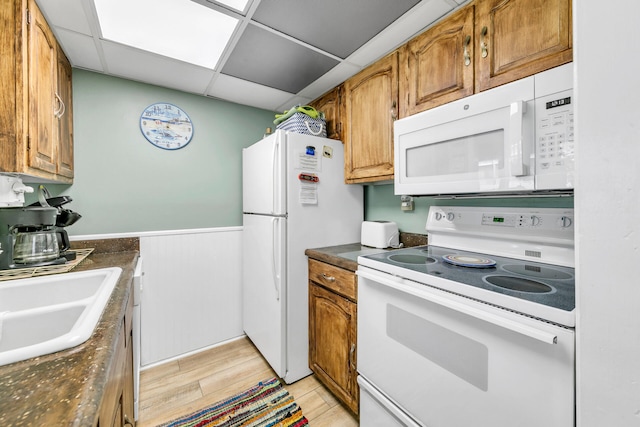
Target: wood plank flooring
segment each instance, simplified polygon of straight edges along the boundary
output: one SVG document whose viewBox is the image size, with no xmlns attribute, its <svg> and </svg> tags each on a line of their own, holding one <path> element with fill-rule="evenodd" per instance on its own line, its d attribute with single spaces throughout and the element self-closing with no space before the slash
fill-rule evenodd
<svg viewBox="0 0 640 427">
<path fill-rule="evenodd" d="M 242 338 L 226 344 L 145 370 L 141 373 L 139 414 L 138 427 L 155 426 L 205 407 L 257 384 L 261 380 L 270 378 L 276 375 L 248 338 Z M 312 427 L 347 427 L 358 426 L 357 418 L 342 405 L 313 375 L 312 375 L 289 385 L 282 383 L 299 405 Z"/>
</svg>

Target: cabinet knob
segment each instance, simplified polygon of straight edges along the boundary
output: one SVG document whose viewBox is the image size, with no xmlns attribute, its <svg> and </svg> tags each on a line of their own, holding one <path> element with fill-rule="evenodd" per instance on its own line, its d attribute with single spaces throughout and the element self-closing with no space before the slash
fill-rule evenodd
<svg viewBox="0 0 640 427">
<path fill-rule="evenodd" d="M 481 31 L 481 41 L 480 39 L 481 54 L 482 58 L 486 58 L 488 55 L 488 30 L 487 26 L 483 26 L 482 30 Z"/>
<path fill-rule="evenodd" d="M 324 279 L 330 282 L 334 282 L 336 280 L 335 277 L 326 275 L 327 274 L 323 273 L 322 274 L 323 279 Z"/>
<path fill-rule="evenodd" d="M 398 116 L 397 113 L 397 102 L 394 100 L 392 103 L 392 108 L 391 106 L 390 112 L 392 120 L 396 121 Z"/>
<path fill-rule="evenodd" d="M 469 51 L 469 47 L 471 40 L 471 36 L 467 35 L 464 42 L 463 47 L 464 45 L 464 51 L 463 55 L 464 59 L 464 64 L 465 66 L 469 66 L 471 62 L 471 59 Z"/>
</svg>

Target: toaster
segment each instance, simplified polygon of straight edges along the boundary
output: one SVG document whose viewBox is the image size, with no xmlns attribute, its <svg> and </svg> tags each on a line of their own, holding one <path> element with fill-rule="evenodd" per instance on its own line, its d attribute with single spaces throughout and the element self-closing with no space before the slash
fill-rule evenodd
<svg viewBox="0 0 640 427">
<path fill-rule="evenodd" d="M 362 223 L 361 234 L 361 245 L 378 248 L 397 247 L 399 244 L 399 231 L 396 223 L 392 221 L 365 221 Z"/>
</svg>

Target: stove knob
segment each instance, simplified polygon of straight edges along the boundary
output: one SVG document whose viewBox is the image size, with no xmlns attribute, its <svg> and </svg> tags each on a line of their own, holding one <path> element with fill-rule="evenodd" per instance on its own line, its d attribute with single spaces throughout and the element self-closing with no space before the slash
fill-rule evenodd
<svg viewBox="0 0 640 427">
<path fill-rule="evenodd" d="M 442 212 L 435 212 L 435 218 L 438 222 L 439 221 L 443 218 L 443 216 Z"/>
<path fill-rule="evenodd" d="M 533 215 L 531 217 L 531 226 L 536 227 L 542 224 L 542 220 L 539 216 Z"/>
<path fill-rule="evenodd" d="M 455 214 L 452 212 L 448 212 L 447 215 L 447 220 L 452 221 L 455 219 Z"/>
<path fill-rule="evenodd" d="M 562 228 L 569 228 L 572 226 L 573 222 L 572 218 L 567 216 L 562 216 L 560 220 L 560 224 Z"/>
</svg>

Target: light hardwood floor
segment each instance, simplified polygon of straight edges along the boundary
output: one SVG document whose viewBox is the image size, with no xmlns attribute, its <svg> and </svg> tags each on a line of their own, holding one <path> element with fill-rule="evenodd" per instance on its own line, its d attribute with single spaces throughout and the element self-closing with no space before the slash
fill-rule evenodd
<svg viewBox="0 0 640 427">
<path fill-rule="evenodd" d="M 154 426 L 205 407 L 250 387 L 262 380 L 276 376 L 273 371 L 248 338 L 242 338 L 226 344 L 145 370 L 141 373 L 139 414 L 138 427 Z M 312 427 L 345 427 L 358 426 L 358 420 L 320 384 L 313 375 L 289 385 L 282 383 L 299 405 Z"/>
</svg>

